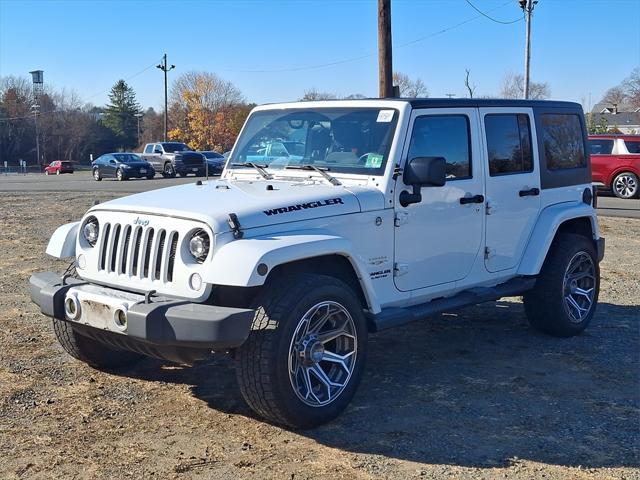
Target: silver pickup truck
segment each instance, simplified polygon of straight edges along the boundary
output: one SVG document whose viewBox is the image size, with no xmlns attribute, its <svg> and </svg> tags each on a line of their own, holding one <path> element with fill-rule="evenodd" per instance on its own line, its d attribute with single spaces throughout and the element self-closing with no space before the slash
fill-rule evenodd
<svg viewBox="0 0 640 480">
<path fill-rule="evenodd" d="M 147 143 L 141 156 L 153 166 L 156 172 L 161 172 L 164 178 L 173 178 L 178 174 L 183 177 L 189 174 L 193 174 L 197 176 L 203 176 L 205 173 L 205 157 L 200 153 L 191 150 L 186 144 L 179 142 L 159 142 L 157 143 Z"/>
</svg>

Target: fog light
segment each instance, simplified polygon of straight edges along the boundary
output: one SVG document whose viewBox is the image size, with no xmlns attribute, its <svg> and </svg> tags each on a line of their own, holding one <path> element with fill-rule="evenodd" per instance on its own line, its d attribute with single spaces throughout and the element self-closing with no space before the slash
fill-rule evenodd
<svg viewBox="0 0 640 480">
<path fill-rule="evenodd" d="M 74 320 L 78 319 L 80 314 L 80 304 L 75 296 L 70 296 L 65 299 L 64 307 L 65 309 L 65 313 L 69 319 Z"/>
<path fill-rule="evenodd" d="M 124 330 L 127 328 L 127 314 L 125 310 L 118 308 L 114 313 L 114 321 L 116 325 L 119 329 Z"/>
<path fill-rule="evenodd" d="M 86 266 L 86 259 L 84 255 L 82 254 L 81 253 L 78 257 L 77 261 L 77 265 L 79 269 L 84 269 Z"/>
<path fill-rule="evenodd" d="M 197 291 L 201 289 L 202 285 L 202 280 L 201 276 L 197 273 L 195 273 L 190 276 L 189 281 L 189 285 L 191 289 Z"/>
</svg>

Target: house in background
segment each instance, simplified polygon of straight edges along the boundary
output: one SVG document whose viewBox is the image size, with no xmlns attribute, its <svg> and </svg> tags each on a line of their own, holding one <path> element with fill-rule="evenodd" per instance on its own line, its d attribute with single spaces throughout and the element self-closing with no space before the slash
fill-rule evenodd
<svg viewBox="0 0 640 480">
<path fill-rule="evenodd" d="M 613 133 L 634 134 L 640 134 L 640 108 L 622 104 L 621 105 L 608 103 L 602 103 L 596 104 L 589 115 L 589 124 L 605 127 Z"/>
</svg>

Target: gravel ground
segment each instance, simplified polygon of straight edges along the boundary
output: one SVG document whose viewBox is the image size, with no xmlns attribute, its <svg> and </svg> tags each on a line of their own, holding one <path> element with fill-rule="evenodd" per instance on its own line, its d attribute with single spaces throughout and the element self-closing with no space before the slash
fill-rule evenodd
<svg viewBox="0 0 640 480">
<path fill-rule="evenodd" d="M 113 193 L 8 193 L 1 196 L 5 207 L 0 215 L 0 413 L 0 478 L 108 478 L 333 479 L 404 478 L 501 479 L 507 478 L 640 479 L 640 220 L 605 218 L 600 223 L 607 240 L 607 253 L 602 266 L 601 302 L 592 326 L 581 336 L 564 340 L 545 337 L 529 329 L 519 301 L 503 301 L 477 306 L 372 336 L 366 373 L 356 397 L 346 412 L 333 423 L 311 431 L 293 433 L 255 418 L 241 400 L 230 359 L 221 356 L 189 368 L 148 360 L 135 368 L 110 374 L 96 371 L 66 355 L 55 341 L 50 324 L 28 300 L 27 280 L 32 271 L 66 267 L 43 254 L 48 238 L 58 224 L 76 219 L 97 199 L 106 201 Z"/>
</svg>

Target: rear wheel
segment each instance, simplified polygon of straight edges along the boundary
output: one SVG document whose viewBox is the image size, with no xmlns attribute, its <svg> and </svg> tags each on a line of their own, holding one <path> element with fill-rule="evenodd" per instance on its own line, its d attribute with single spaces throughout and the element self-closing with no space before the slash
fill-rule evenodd
<svg viewBox="0 0 640 480">
<path fill-rule="evenodd" d="M 236 353 L 236 371 L 241 392 L 248 405 L 258 414 L 273 422 L 296 428 L 309 428 L 330 421 L 341 413 L 351 401 L 362 375 L 366 354 L 367 327 L 359 299 L 349 286 L 334 278 L 321 275 L 302 274 L 291 277 L 289 281 L 274 283 L 267 287 L 257 302 L 256 313 L 249 337 Z"/>
<path fill-rule="evenodd" d="M 114 349 L 106 346 L 99 342 L 76 332 L 70 323 L 57 319 L 53 319 L 53 326 L 54 332 L 58 341 L 67 353 L 76 359 L 81 361 L 97 369 L 111 369 L 124 367 L 133 365 L 141 360 L 144 357 L 133 352 Z"/>
<path fill-rule="evenodd" d="M 101 176 L 98 168 L 94 168 L 93 173 L 93 177 L 95 181 L 100 181 L 102 180 L 102 176 Z"/>
<path fill-rule="evenodd" d="M 57 170 L 56 173 L 56 175 L 60 175 L 60 170 Z"/>
<path fill-rule="evenodd" d="M 614 194 L 619 198 L 628 199 L 635 198 L 639 192 L 639 184 L 638 177 L 634 174 L 630 172 L 622 172 L 615 177 L 612 183 L 612 189 Z"/>
<path fill-rule="evenodd" d="M 599 291 L 600 277 L 596 251 L 592 240 L 584 236 L 576 234 L 560 234 L 553 242 L 534 288 L 524 295 L 524 305 L 526 314 L 531 325 L 542 332 L 556 337 L 569 337 L 581 333 L 589 324 L 595 312 Z"/>
</svg>

